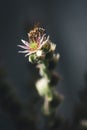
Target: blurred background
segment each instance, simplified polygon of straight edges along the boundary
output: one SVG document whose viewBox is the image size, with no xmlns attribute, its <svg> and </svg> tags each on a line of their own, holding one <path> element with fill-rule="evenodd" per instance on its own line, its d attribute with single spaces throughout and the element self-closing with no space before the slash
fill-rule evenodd
<svg viewBox="0 0 87 130">
<path fill-rule="evenodd" d="M 30 130 L 28 129 L 35 130 L 43 130 L 45 127 L 45 121 L 40 111 L 41 102 L 35 89 L 34 83 L 38 77 L 38 70 L 36 70 L 34 65 L 28 63 L 28 59 L 24 57 L 24 55 L 18 53 L 19 48 L 16 46 L 21 43 L 21 39 L 28 40 L 27 33 L 32 29 L 35 24 L 40 23 L 41 27 L 45 28 L 48 36 L 49 34 L 51 39 L 57 46 L 56 52 L 60 53 L 60 59 L 56 70 L 62 78 L 57 86 L 57 90 L 64 96 L 64 100 L 59 107 L 56 112 L 56 117 L 62 118 L 62 120 L 57 120 L 53 128 L 50 129 L 71 130 L 83 130 L 87 129 L 87 0 L 65 0 L 67 1 L 61 0 L 8 0 L 0 0 L 0 130 Z"/>
</svg>

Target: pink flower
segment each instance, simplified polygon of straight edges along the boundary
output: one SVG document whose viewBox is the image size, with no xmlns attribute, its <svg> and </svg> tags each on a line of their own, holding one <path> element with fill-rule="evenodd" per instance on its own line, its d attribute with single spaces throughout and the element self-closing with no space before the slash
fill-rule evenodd
<svg viewBox="0 0 87 130">
<path fill-rule="evenodd" d="M 42 48 L 43 45 L 45 44 L 49 41 L 49 37 L 48 35 L 47 39 L 45 35 L 47 34 L 44 34 L 44 29 L 43 28 L 39 28 L 37 27 L 35 28 L 28 33 L 29 41 L 30 42 L 24 41 L 26 40 L 21 40 L 23 44 L 24 45 L 17 45 L 21 48 L 25 50 L 19 51 L 19 53 L 25 53 L 25 57 L 31 55 L 29 54 L 35 53 Z"/>
</svg>

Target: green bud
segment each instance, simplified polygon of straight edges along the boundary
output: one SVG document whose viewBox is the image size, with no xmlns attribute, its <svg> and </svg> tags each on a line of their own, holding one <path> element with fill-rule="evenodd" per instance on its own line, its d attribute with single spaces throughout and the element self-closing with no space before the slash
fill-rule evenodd
<svg viewBox="0 0 87 130">
<path fill-rule="evenodd" d="M 43 52 L 48 53 L 51 47 L 50 43 L 48 42 L 42 46 L 41 50 L 43 50 Z"/>
<path fill-rule="evenodd" d="M 32 54 L 29 56 L 29 62 L 34 63 L 37 61 L 37 58 L 35 54 L 36 53 Z"/>
</svg>

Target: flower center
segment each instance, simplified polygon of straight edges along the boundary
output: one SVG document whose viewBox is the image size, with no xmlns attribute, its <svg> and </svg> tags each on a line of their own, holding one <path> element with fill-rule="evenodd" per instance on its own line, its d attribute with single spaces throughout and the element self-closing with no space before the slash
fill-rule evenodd
<svg viewBox="0 0 87 130">
<path fill-rule="evenodd" d="M 38 43 L 36 42 L 32 42 L 29 44 L 31 52 L 32 50 L 36 50 L 38 47 Z"/>
</svg>

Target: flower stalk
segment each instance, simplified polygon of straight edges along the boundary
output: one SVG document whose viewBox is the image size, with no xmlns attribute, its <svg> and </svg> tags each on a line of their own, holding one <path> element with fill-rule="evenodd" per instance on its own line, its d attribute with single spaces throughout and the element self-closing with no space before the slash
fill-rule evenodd
<svg viewBox="0 0 87 130">
<path fill-rule="evenodd" d="M 38 27 L 36 27 L 28 33 L 29 42 L 22 40 L 23 45 L 17 45 L 21 48 L 25 50 L 19 51 L 19 53 L 25 53 L 25 57 L 28 56 L 29 63 L 30 62 L 34 64 L 35 63 L 37 68 L 39 69 L 39 73 L 41 77 L 36 83 L 35 85 L 38 93 L 43 99 L 44 101 L 42 109 L 45 115 L 50 115 L 54 113 L 57 107 L 60 103 L 62 99 L 61 95 L 60 94 L 56 92 L 55 86 L 56 86 L 59 80 L 59 77 L 55 71 L 54 73 L 54 70 L 56 66 L 60 56 L 59 54 L 55 54 L 56 44 L 52 43 L 49 37 L 50 36 L 46 37 L 45 30 L 45 29 Z"/>
</svg>

